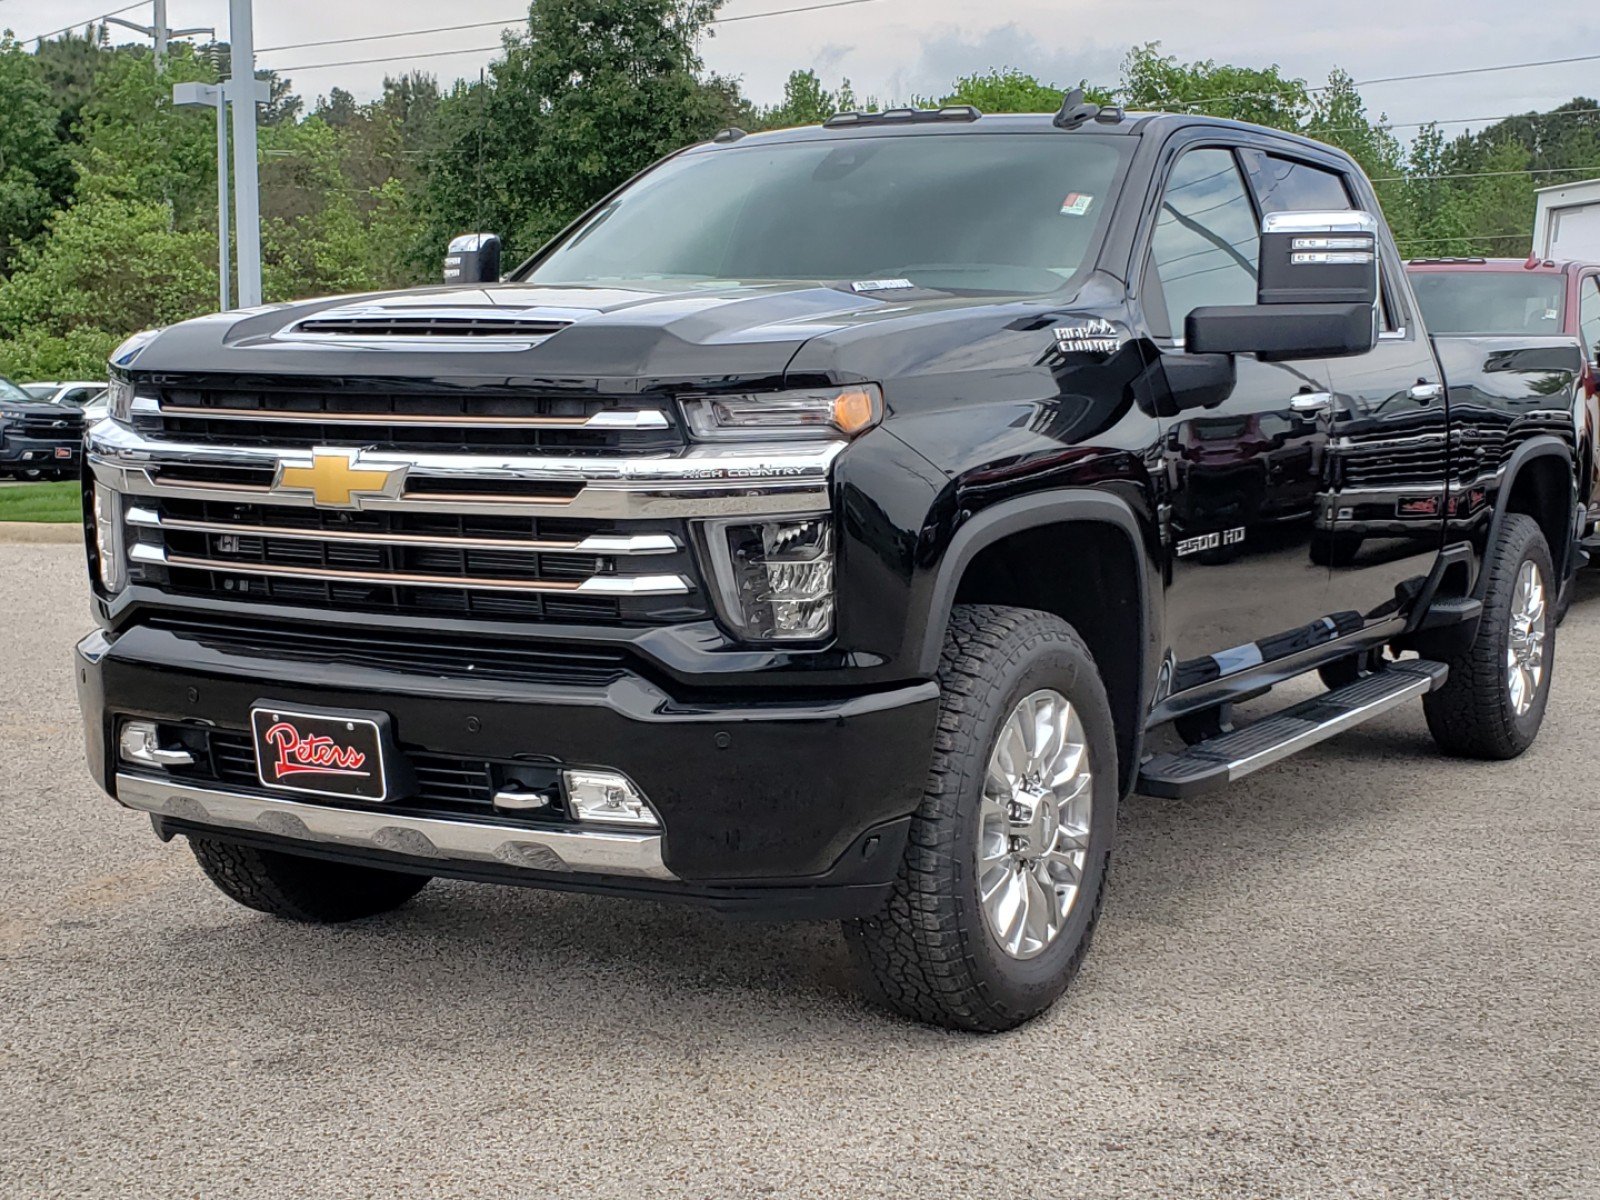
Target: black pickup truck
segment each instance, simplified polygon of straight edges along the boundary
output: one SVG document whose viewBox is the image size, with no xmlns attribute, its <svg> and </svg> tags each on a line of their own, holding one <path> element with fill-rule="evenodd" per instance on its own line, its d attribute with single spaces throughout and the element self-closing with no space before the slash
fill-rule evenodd
<svg viewBox="0 0 1600 1200">
<path fill-rule="evenodd" d="M 682 900 L 766 918 L 842 918 L 868 986 L 903 1014 L 974 1031 L 1010 1028 L 1049 1007 L 1074 976 L 1102 907 L 1119 801 L 1131 793 L 1196 796 L 1415 698 L 1443 751 L 1492 760 L 1517 755 L 1536 737 L 1550 691 L 1557 593 L 1576 565 L 1579 347 L 1546 338 L 1429 339 L 1369 182 L 1343 153 L 1285 133 L 1207 118 L 1100 110 L 1071 95 L 1056 117 L 899 110 L 754 136 L 731 129 L 644 172 L 501 280 L 495 239 L 473 234 L 452 248 L 445 287 L 218 314 L 133 339 L 114 356 L 111 416 L 89 432 L 84 508 L 97 629 L 76 650 L 91 770 L 107 793 L 188 841 L 210 879 L 240 903 L 291 919 L 336 922 L 396 907 L 437 876 Z M 1318 695 L 1236 728 L 1232 705 L 1320 672 Z"/>
<path fill-rule="evenodd" d="M 81 410 L 36 399 L 23 388 L 0 376 L 0 478 L 32 479 L 76 477 L 80 470 L 80 454 L 84 421 Z"/>
</svg>

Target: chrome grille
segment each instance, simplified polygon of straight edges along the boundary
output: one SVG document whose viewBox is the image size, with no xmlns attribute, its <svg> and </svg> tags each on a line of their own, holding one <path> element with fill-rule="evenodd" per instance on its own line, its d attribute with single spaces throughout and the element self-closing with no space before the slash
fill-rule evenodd
<svg viewBox="0 0 1600 1200">
<path fill-rule="evenodd" d="M 352 512 L 200 500 L 166 499 L 128 508 L 131 564 L 139 580 L 178 594 L 349 609 L 608 622 L 680 621 L 703 615 L 682 525 L 620 530 L 590 522 L 401 512 Z"/>
</svg>

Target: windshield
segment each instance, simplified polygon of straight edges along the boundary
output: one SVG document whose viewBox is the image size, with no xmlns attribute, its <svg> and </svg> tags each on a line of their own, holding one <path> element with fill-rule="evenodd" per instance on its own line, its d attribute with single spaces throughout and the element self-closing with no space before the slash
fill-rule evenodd
<svg viewBox="0 0 1600 1200">
<path fill-rule="evenodd" d="M 29 391 L 22 388 L 4 377 L 0 375 L 0 401 L 6 401 L 30 403 L 35 402 L 36 397 Z"/>
<path fill-rule="evenodd" d="M 56 390 L 56 385 L 49 383 L 38 383 L 34 384 L 22 385 L 8 384 L 12 389 L 23 393 L 25 398 L 48 401 Z"/>
<path fill-rule="evenodd" d="M 684 155 L 653 170 L 592 215 L 524 278 L 533 283 L 611 283 L 668 279 L 715 282 L 790 280 L 888 283 L 957 291 L 1050 292 L 1091 260 L 1128 144 L 1127 138 L 1050 134 L 964 134 L 860 138 L 760 145 Z"/>
<path fill-rule="evenodd" d="M 1563 331 L 1565 276 L 1554 273 L 1530 272 L 1519 268 L 1505 271 L 1415 271 L 1410 273 L 1410 281 L 1429 331 L 1434 334 L 1529 335 L 1560 335 Z"/>
</svg>

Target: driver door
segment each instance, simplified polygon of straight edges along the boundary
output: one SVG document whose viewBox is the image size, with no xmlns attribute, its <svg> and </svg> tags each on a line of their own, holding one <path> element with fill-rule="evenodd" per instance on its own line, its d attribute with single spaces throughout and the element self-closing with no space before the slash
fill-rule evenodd
<svg viewBox="0 0 1600 1200">
<path fill-rule="evenodd" d="M 1170 638 L 1177 658 L 1174 693 L 1211 683 L 1326 641 L 1342 632 L 1329 617 L 1329 573 L 1312 551 L 1327 459 L 1330 374 L 1325 360 L 1267 363 L 1244 353 L 1236 356 L 1236 386 L 1220 404 L 1181 412 L 1168 424 L 1163 465 L 1170 517 L 1171 581 L 1167 605 Z M 1261 216 L 1234 148 L 1200 147 L 1184 151 L 1171 166 L 1151 241 L 1141 289 L 1153 335 L 1167 354 L 1180 353 L 1185 318 L 1194 307 L 1256 303 Z"/>
</svg>

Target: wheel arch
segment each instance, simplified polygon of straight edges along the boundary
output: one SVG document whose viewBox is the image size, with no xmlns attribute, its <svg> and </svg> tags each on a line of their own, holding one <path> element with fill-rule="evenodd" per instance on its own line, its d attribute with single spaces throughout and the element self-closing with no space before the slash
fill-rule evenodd
<svg viewBox="0 0 1600 1200">
<path fill-rule="evenodd" d="M 1507 513 L 1515 512 L 1530 516 L 1539 523 L 1546 536 L 1559 580 L 1564 580 L 1570 570 L 1575 536 L 1575 504 L 1576 480 L 1572 449 L 1562 440 L 1552 436 L 1530 438 L 1517 447 L 1508 460 L 1496 498 L 1495 508 L 1472 594 L 1481 600 L 1489 582 L 1483 566 L 1488 550 L 1497 541 Z"/>
<path fill-rule="evenodd" d="M 1126 793 L 1136 773 L 1154 656 L 1150 648 L 1155 625 L 1154 598 L 1145 526 L 1128 502 L 1102 492 L 1082 489 L 1037 493 L 997 504 L 970 517 L 954 534 L 940 564 L 919 661 L 920 669 L 930 677 L 937 672 L 944 636 L 956 603 L 1007 604 L 1050 612 L 1071 623 L 1089 647 L 1106 686 L 1116 728 L 1121 783 Z M 1061 575 L 1059 552 L 1075 547 L 1087 551 L 1091 586 L 1079 589 Z M 1125 595 L 1092 584 L 1121 577 L 1123 570 L 1131 577 Z M 1049 556 L 1044 569 L 1032 569 L 1041 552 Z M 1026 573 L 1012 568 L 1029 563 Z"/>
</svg>

